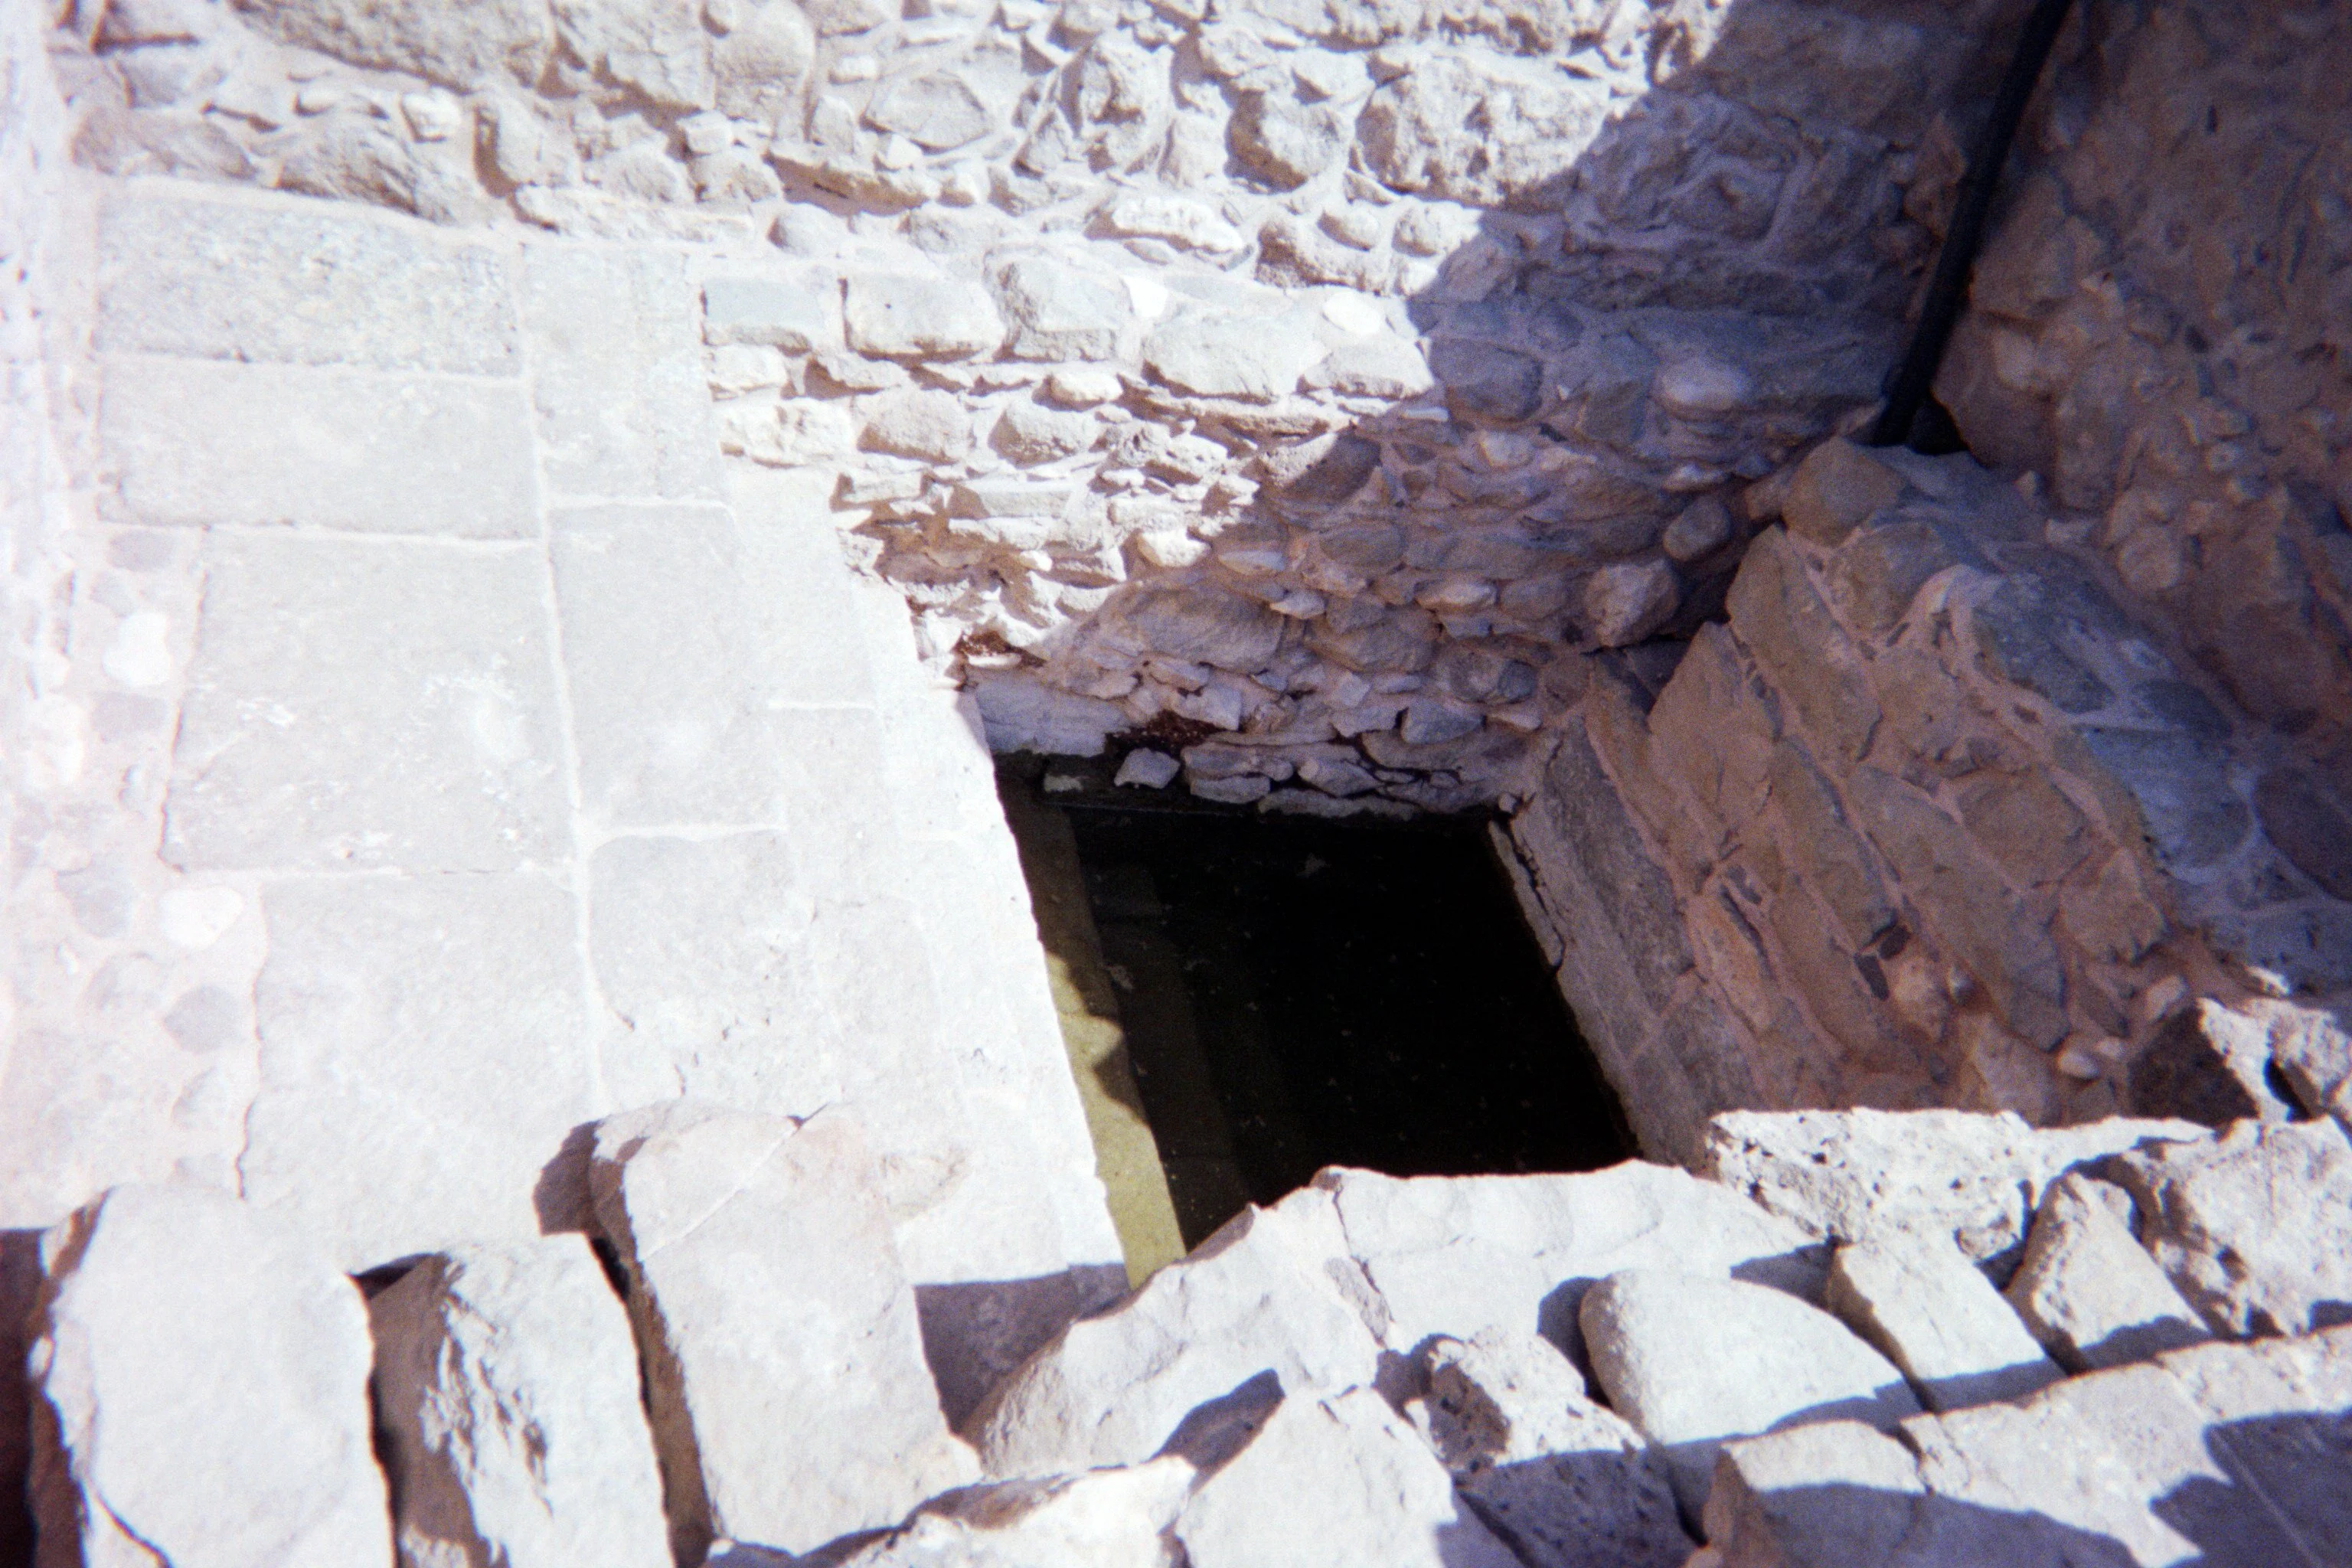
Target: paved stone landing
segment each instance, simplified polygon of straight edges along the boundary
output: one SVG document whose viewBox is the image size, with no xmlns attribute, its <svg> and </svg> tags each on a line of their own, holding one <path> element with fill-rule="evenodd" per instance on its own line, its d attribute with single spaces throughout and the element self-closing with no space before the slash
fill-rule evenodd
<svg viewBox="0 0 2352 1568">
<path fill-rule="evenodd" d="M 698 253 L 466 235 L 309 201 L 136 181 L 93 193 L 92 504 L 60 542 L 73 563 L 69 647 L 53 701 L 54 765 L 19 819 L 36 869 L 10 910 L 22 1047 L 0 1078 L 0 1223 L 42 1226 L 115 1182 L 174 1177 L 218 1185 L 298 1219 L 344 1268 L 583 1224 L 584 1122 L 680 1093 L 793 1116 L 846 1102 L 872 1131 L 933 1360 L 952 1408 L 1117 1274 L 1118 1254 L 976 718 L 920 674 L 900 603 L 854 580 L 837 551 L 821 473 L 780 473 L 721 458 L 698 342 Z"/>
</svg>

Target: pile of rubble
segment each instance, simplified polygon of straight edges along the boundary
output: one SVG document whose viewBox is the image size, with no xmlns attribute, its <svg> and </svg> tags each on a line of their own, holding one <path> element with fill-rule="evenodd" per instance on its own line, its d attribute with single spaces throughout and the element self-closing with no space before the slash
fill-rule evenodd
<svg viewBox="0 0 2352 1568">
<path fill-rule="evenodd" d="M 1712 1124 L 1701 1175 L 1637 1162 L 1591 1174 L 1404 1179 L 1335 1168 L 1271 1208 L 1252 1210 L 1114 1305 L 1070 1324 L 992 1391 L 956 1436 L 942 1419 L 870 1155 L 854 1121 L 832 1111 L 798 1122 L 681 1101 L 604 1121 L 595 1131 L 596 1235 L 451 1249 L 349 1281 L 258 1210 L 196 1187 L 120 1187 L 48 1234 L 33 1365 L 39 1382 L 36 1484 L 46 1562 L 301 1562 L 542 1564 L 1086 1564 L 1093 1568 L 1347 1563 L 1492 1568 L 1624 1568 L 1822 1563 L 2112 1563 L 2343 1562 L 2352 1443 L 2352 1143 L 2335 1120 L 2229 1126 L 2121 1121 L 2037 1132 L 2015 1118 L 1946 1111 L 1735 1113 Z"/>
</svg>

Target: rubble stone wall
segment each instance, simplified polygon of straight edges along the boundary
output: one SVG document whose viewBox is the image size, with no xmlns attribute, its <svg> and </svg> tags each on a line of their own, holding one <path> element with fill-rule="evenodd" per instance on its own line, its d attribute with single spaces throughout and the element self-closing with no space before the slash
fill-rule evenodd
<svg viewBox="0 0 2352 1568">
<path fill-rule="evenodd" d="M 2324 10 L 2151 5 L 2088 7 L 2070 31 L 1941 383 L 1976 455 L 1932 461 L 1832 442 L 1739 498 L 1748 516 L 1783 520 L 1748 548 L 1719 625 L 1702 627 L 1663 682 L 1639 659 L 1605 666 L 1514 831 L 1533 905 L 1562 936 L 1561 978 L 1658 1152 L 1685 1148 L 1706 1111 L 1742 1105 L 1944 1104 L 2014 1109 L 2039 1121 L 2090 1120 L 2122 1107 L 2213 1120 L 2289 1110 L 2260 1073 L 2272 1033 L 2338 1008 L 2352 969 L 2340 671 L 2348 647 L 2330 562 L 2351 475 L 2341 434 L 2352 400 L 2340 348 L 2345 279 L 2339 92 L 2352 32 Z M 1939 226 L 1966 131 L 1937 122 L 1906 207 Z"/>
</svg>

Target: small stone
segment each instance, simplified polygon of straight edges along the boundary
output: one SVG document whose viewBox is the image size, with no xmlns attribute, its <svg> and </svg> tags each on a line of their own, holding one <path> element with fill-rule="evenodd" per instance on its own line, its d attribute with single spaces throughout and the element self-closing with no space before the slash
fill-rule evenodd
<svg viewBox="0 0 2352 1568">
<path fill-rule="evenodd" d="M 1204 205 L 1181 198 L 1127 194 L 1115 198 L 1100 214 L 1101 227 L 1113 236 L 1158 238 L 1184 248 L 1213 254 L 1229 254 L 1242 249 L 1247 242 L 1242 232 Z"/>
<path fill-rule="evenodd" d="M 1407 744 L 1439 744 L 1462 738 L 1479 730 L 1484 720 L 1478 711 L 1432 698 L 1418 697 L 1406 706 L 1399 729 Z"/>
<path fill-rule="evenodd" d="M 2061 1364 L 2077 1373 L 2118 1366 L 2203 1342 L 2212 1336 L 2132 1236 L 2129 1195 L 2105 1183 L 2069 1174 L 2052 1185 L 2036 1211 L 2025 1258 L 2006 1290 L 2007 1299 L 2023 1322 Z"/>
<path fill-rule="evenodd" d="M 421 91 L 404 94 L 400 100 L 400 107 L 413 136 L 420 142 L 437 142 L 448 140 L 459 132 L 464 123 L 464 110 L 458 100 L 445 91 Z"/>
<path fill-rule="evenodd" d="M 1244 92 L 1230 124 L 1229 143 L 1242 166 L 1278 190 L 1293 190 L 1328 169 L 1344 154 L 1351 128 L 1350 118 L 1334 106 L 1319 102 L 1303 102 L 1286 91 L 1263 90 Z"/>
<path fill-rule="evenodd" d="M 1541 405 L 1542 366 L 1528 355 L 1485 342 L 1457 339 L 1441 339 L 1432 346 L 1428 361 L 1437 381 L 1444 384 L 1448 408 L 1459 418 L 1514 423 L 1531 417 Z"/>
<path fill-rule="evenodd" d="M 482 201 L 478 188 L 444 164 L 373 124 L 337 118 L 318 125 L 289 150 L 278 174 L 278 187 L 309 195 L 367 202 L 408 212 L 436 222 L 457 223 Z"/>
<path fill-rule="evenodd" d="M 1262 775 L 1244 774 L 1221 778 L 1214 778 L 1193 775 L 1188 777 L 1188 786 L 1192 794 L 1201 799 L 1229 805 L 1249 805 L 1265 798 L 1273 789 L 1273 781 Z"/>
<path fill-rule="evenodd" d="M 1904 479 L 1862 446 L 1839 436 L 1816 447 L 1793 471 L 1780 514 L 1790 532 L 1822 546 L 1835 546 L 1865 521 L 1900 499 L 1905 487 Z"/>
<path fill-rule="evenodd" d="M 710 65 L 709 38 L 696 0 L 551 0 L 558 33 L 569 51 L 614 80 L 635 89 L 653 103 L 666 109 L 703 110 L 715 106 L 716 86 Z"/>
<path fill-rule="evenodd" d="M 1049 399 L 1068 407 L 1088 407 L 1118 400 L 1124 394 L 1125 386 L 1117 371 L 1090 367 L 1059 369 L 1046 378 L 1043 389 Z"/>
<path fill-rule="evenodd" d="M 688 153 L 697 157 L 709 156 L 730 146 L 733 139 L 733 125 L 725 114 L 713 110 L 688 116 L 677 123 L 678 132 Z"/>
<path fill-rule="evenodd" d="M 937 153 L 962 147 L 988 134 L 995 124 L 985 105 L 960 76 L 939 70 L 912 78 L 895 79 L 877 93 L 864 114 L 866 123 L 880 131 L 904 135 L 928 151 Z"/>
<path fill-rule="evenodd" d="M 1680 600 L 1680 584 L 1671 565 L 1660 561 L 1613 564 L 1595 572 L 1586 584 L 1581 601 L 1589 635 L 1602 647 L 1625 647 L 1651 637 L 1670 619 Z"/>
<path fill-rule="evenodd" d="M 961 400 L 949 392 L 910 388 L 880 395 L 865 406 L 866 430 L 861 443 L 865 447 L 940 462 L 952 462 L 967 455 L 972 445 L 971 418 Z"/>
<path fill-rule="evenodd" d="M 1128 753 L 1112 780 L 1115 785 L 1160 789 L 1172 783 L 1182 768 L 1177 758 L 1165 752 L 1145 748 L 1139 748 Z"/>
<path fill-rule="evenodd" d="M 1730 542 L 1736 529 L 1727 508 L 1718 500 L 1709 496 L 1689 505 L 1668 526 L 1661 541 L 1665 554 L 1676 563 L 1686 563 L 1706 557 Z"/>
<path fill-rule="evenodd" d="M 1417 396 L 1432 388 L 1436 383 L 1422 353 L 1411 343 L 1394 336 L 1385 334 L 1340 343 L 1307 373 L 1307 384 L 1346 395 L 1392 401 Z"/>
<path fill-rule="evenodd" d="M 1717 1454 L 1727 1438 L 1767 1431 L 1790 1421 L 1862 1420 L 1885 1431 L 1920 1408 L 1899 1371 L 1827 1313 L 1775 1289 L 1742 1282 L 1644 1269 L 1613 1274 L 1585 1294 L 1578 1317 L 1594 1371 L 1612 1406 L 1667 1452 L 1677 1496 L 1693 1515 L 1703 1510 Z"/>
<path fill-rule="evenodd" d="M 536 83 L 554 37 L 545 0 L 483 0 L 457 6 L 427 0 L 244 0 L 237 10 L 280 41 L 304 46 L 356 64 L 405 72 L 465 91 L 507 77 L 525 85 Z"/>
<path fill-rule="evenodd" d="M 1102 426 L 1092 415 L 1053 410 L 1023 399 L 1007 405 L 992 433 L 991 445 L 1006 458 L 1018 464 L 1029 465 L 1051 461 L 1086 450 L 1094 445 Z"/>
<path fill-rule="evenodd" d="M 856 273 L 847 279 L 844 316 L 850 346 L 862 353 L 893 359 L 961 359 L 993 353 L 1005 339 L 1005 326 L 987 291 L 978 285 L 932 275 Z"/>
<path fill-rule="evenodd" d="M 1947 1237 L 1919 1237 L 1843 1247 L 1833 1262 L 1826 1292 L 1828 1308 L 1903 1370 L 1928 1409 L 1941 1411 L 2028 1395 L 2063 1375 L 1988 1279 Z"/>
</svg>

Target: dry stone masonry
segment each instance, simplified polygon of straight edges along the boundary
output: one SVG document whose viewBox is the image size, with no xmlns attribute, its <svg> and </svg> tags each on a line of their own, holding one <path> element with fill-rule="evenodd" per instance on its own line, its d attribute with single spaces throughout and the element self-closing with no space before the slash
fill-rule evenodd
<svg viewBox="0 0 2352 1568">
<path fill-rule="evenodd" d="M 1941 455 L 1863 446 L 2025 0 L 57 0 L 0 8 L 1 608 L 0 1563 L 1230 1568 L 1707 1568 L 2352 1563 L 2352 17 L 2307 0 L 2083 0 L 2032 103 L 1937 388 Z M 1412 1178 L 1334 1168 L 1118 1296 L 1124 1273 L 989 753 L 1101 754 L 1121 790 L 1319 816 L 1479 813 L 1648 1161 L 1579 1175 Z"/>
</svg>

